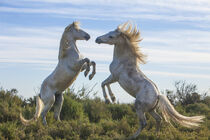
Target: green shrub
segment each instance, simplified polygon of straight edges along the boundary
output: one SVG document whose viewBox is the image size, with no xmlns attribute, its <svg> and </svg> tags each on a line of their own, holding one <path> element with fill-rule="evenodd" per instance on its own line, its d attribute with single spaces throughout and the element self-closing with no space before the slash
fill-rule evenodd
<svg viewBox="0 0 210 140">
<path fill-rule="evenodd" d="M 188 113 L 197 114 L 198 116 L 198 112 L 200 114 L 206 114 L 210 112 L 210 108 L 205 104 L 201 103 L 197 103 L 193 104 L 190 104 L 186 106 L 186 112 Z"/>
<path fill-rule="evenodd" d="M 103 129 L 101 133 L 103 135 L 104 135 L 108 132 L 113 130 L 117 130 L 116 127 L 117 127 L 117 123 L 115 121 L 109 120 L 101 120 L 99 124 Z"/>
<path fill-rule="evenodd" d="M 122 118 L 117 124 L 117 129 L 120 134 L 124 134 L 124 135 L 128 136 L 132 133 L 130 125 L 129 125 L 126 117 Z"/>
<path fill-rule="evenodd" d="M 1 137 L 5 139 L 14 140 L 12 139 L 20 140 L 19 136 L 18 138 L 17 135 L 19 132 L 19 131 L 16 126 L 16 123 L 8 122 L 4 123 L 1 123 L 0 126 Z"/>
<path fill-rule="evenodd" d="M 47 114 L 47 118 L 48 126 L 43 126 L 41 119 L 36 122 L 34 122 L 28 126 L 23 126 L 19 119 L 20 110 L 22 110 L 24 117 L 28 119 L 34 116 L 35 110 L 35 102 L 34 98 L 26 99 L 24 100 L 17 96 L 17 90 L 0 90 L 0 140 L 122 140 L 136 132 L 139 126 L 139 122 L 133 105 L 129 104 L 106 104 L 99 98 L 89 99 L 89 93 L 86 93 L 84 88 L 80 91 L 80 95 L 75 95 L 74 91 L 68 89 L 64 95 L 64 102 L 61 114 L 62 121 L 58 122 L 53 118 L 54 114 L 53 109 Z M 161 127 L 161 131 L 158 133 L 155 132 L 156 123 L 149 113 L 146 113 L 147 122 L 147 126 L 141 133 L 136 140 L 192 140 L 196 139 L 201 140 L 206 140 L 210 139 L 210 116 L 209 97 L 207 96 L 199 99 L 199 101 L 194 104 L 187 104 L 185 105 L 176 101 L 175 107 L 177 111 L 184 115 L 188 116 L 199 115 L 201 114 L 206 116 L 206 118 L 199 128 L 193 129 L 186 128 L 179 125 L 170 126 L 167 122 L 162 122 Z"/>
<path fill-rule="evenodd" d="M 84 102 L 84 110 L 88 117 L 90 121 L 90 122 L 94 122 L 96 123 L 100 121 L 101 119 L 105 119 L 108 118 L 108 120 L 111 116 L 106 107 L 105 103 L 104 103 L 97 99 L 93 100 L 88 100 L 90 99 L 86 100 L 86 102 Z"/>
<path fill-rule="evenodd" d="M 63 106 L 61 112 L 61 119 L 66 120 L 76 119 L 80 119 L 83 118 L 83 105 L 77 101 L 72 99 L 72 98 L 66 95 L 64 95 L 64 101 Z"/>
<path fill-rule="evenodd" d="M 203 104 L 204 103 L 209 106 L 207 107 L 210 107 L 210 96 L 206 96 L 203 100 Z"/>
<path fill-rule="evenodd" d="M 108 109 L 111 113 L 113 121 L 114 120 L 120 120 L 125 116 L 131 114 L 132 114 L 133 111 L 132 111 L 131 107 L 125 104 L 110 104 L 109 106 L 108 104 Z"/>
</svg>

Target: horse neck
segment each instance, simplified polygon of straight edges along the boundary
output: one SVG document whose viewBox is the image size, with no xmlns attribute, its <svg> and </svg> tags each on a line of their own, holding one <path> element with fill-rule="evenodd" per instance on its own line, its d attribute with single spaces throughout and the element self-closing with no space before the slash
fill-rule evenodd
<svg viewBox="0 0 210 140">
<path fill-rule="evenodd" d="M 129 61 L 136 62 L 136 58 L 128 47 L 127 45 L 129 44 L 116 44 L 114 47 L 114 52 L 113 59 L 117 59 L 119 60 L 126 61 L 124 60 Z"/>
<path fill-rule="evenodd" d="M 70 48 L 71 48 L 71 51 L 73 51 L 73 50 L 78 53 L 79 53 L 79 51 L 76 45 L 76 40 L 72 38 L 70 38 L 66 39 L 65 34 L 63 34 L 60 42 L 59 54 L 59 58 L 60 60 L 60 56 L 63 54 L 61 54 L 65 49 Z"/>
</svg>

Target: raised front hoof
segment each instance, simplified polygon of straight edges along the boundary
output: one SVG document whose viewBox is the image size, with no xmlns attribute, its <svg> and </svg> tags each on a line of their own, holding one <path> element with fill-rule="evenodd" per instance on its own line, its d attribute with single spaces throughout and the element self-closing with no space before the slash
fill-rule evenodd
<svg viewBox="0 0 210 140">
<path fill-rule="evenodd" d="M 113 103 L 116 103 L 116 97 L 114 96 L 111 97 Z"/>
<path fill-rule="evenodd" d="M 110 104 L 111 103 L 109 99 L 106 99 L 105 102 L 106 104 Z"/>
<path fill-rule="evenodd" d="M 93 78 L 95 74 L 91 74 L 90 76 L 89 74 L 89 80 L 93 80 L 91 79 Z"/>
<path fill-rule="evenodd" d="M 88 74 L 90 72 L 86 70 L 84 73 L 85 78 Z"/>
</svg>

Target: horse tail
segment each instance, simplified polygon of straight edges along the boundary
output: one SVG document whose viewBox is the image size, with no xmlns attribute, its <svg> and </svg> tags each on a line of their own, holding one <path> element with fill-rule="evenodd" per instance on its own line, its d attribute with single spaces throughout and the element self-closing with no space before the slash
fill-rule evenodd
<svg viewBox="0 0 210 140">
<path fill-rule="evenodd" d="M 164 117 L 165 121 L 171 124 L 170 122 L 172 119 L 172 121 L 177 123 L 183 126 L 190 128 L 198 127 L 205 117 L 206 116 L 197 116 L 189 117 L 182 115 L 175 110 L 175 109 L 166 96 L 162 95 L 158 95 L 159 100 L 158 105 L 159 108 L 162 113 L 163 117 Z"/>
<path fill-rule="evenodd" d="M 29 120 L 25 119 L 22 115 L 22 113 L 20 113 L 20 118 L 21 122 L 25 125 L 29 125 L 31 122 L 36 121 L 37 121 L 37 120 L 39 117 L 41 113 L 44 106 L 43 102 L 39 96 L 37 96 L 36 99 L 36 112 L 33 118 Z"/>
</svg>

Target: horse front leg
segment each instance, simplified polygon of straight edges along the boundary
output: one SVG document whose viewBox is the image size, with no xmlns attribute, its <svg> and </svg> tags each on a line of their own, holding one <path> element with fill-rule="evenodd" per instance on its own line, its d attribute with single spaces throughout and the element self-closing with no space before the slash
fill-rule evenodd
<svg viewBox="0 0 210 140">
<path fill-rule="evenodd" d="M 107 89 L 110 91 L 111 91 L 111 87 L 110 89 L 109 84 L 110 84 L 116 81 L 111 74 L 107 79 L 103 81 L 101 85 L 103 93 L 103 95 L 105 99 L 105 101 L 107 104 L 110 103 L 110 99 L 109 101 L 108 97 L 106 93 L 105 87 L 107 84 L 109 88 Z M 110 93 L 110 92 L 109 91 L 109 93 Z"/>
<path fill-rule="evenodd" d="M 85 59 L 81 59 L 79 62 L 79 65 L 81 69 L 81 71 L 85 70 L 84 75 L 86 77 L 90 70 L 90 60 L 87 58 L 83 58 Z"/>
<path fill-rule="evenodd" d="M 91 66 L 93 67 L 92 72 L 89 76 L 89 80 L 91 80 L 94 76 L 96 73 L 96 64 L 93 60 L 92 62 L 91 60 L 90 65 Z"/>
<path fill-rule="evenodd" d="M 116 102 L 116 98 L 111 89 L 110 84 L 107 84 L 108 91 L 112 101 L 114 104 Z"/>
<path fill-rule="evenodd" d="M 82 72 L 87 69 L 87 63 L 84 63 L 84 64 L 81 69 L 81 73 Z"/>
<path fill-rule="evenodd" d="M 94 76 L 96 74 L 96 63 L 93 61 L 90 62 L 89 67 L 89 68 L 87 63 L 84 63 L 84 65 L 82 67 L 81 71 L 87 70 L 85 72 L 87 72 L 87 74 L 89 73 L 90 70 L 90 66 L 92 66 L 94 68 L 92 69 L 92 73 L 89 75 L 89 80 L 91 80 Z M 86 74 L 86 73 L 85 73 Z M 87 75 L 86 75 L 87 76 Z"/>
</svg>

